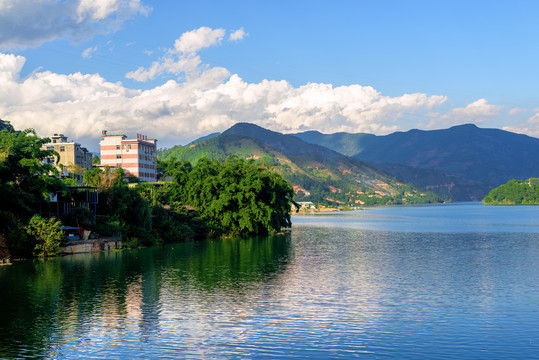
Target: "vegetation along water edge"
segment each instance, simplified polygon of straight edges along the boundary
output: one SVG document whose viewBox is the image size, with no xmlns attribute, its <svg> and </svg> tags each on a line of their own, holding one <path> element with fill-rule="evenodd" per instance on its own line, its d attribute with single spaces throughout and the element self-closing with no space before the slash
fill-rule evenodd
<svg viewBox="0 0 539 360">
<path fill-rule="evenodd" d="M 84 187 L 79 186 L 72 178 L 59 178 L 57 169 L 43 160 L 59 154 L 41 147 L 50 140 L 38 137 L 34 130 L 15 131 L 8 122 L 3 122 L 0 134 L 0 227 L 0 248 L 2 257 L 25 258 L 36 256 L 46 257 L 58 254 L 66 239 L 63 229 L 67 226 L 91 230 L 92 235 L 99 237 L 121 236 L 125 245 L 134 247 L 205 238 L 268 234 L 289 227 L 294 193 L 292 186 L 270 167 L 254 160 L 246 160 L 232 155 L 222 162 L 205 158 L 193 165 L 189 162 L 170 160 L 164 165 L 164 172 L 173 179 L 169 182 L 151 183 L 138 183 L 135 177 L 126 175 L 123 169 L 97 168 L 84 172 Z M 88 206 L 88 201 L 78 201 L 78 197 L 88 197 L 88 189 L 99 192 L 99 200 Z"/>
<path fill-rule="evenodd" d="M 487 196 L 483 200 L 483 204 L 496 205 L 539 205 L 539 178 L 531 178 L 527 180 L 512 180 L 491 190 Z"/>
</svg>

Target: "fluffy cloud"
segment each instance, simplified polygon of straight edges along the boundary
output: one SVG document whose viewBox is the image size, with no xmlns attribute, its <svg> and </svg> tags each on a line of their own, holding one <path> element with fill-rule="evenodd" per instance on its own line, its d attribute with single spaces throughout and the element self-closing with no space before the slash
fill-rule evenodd
<svg viewBox="0 0 539 360">
<path fill-rule="evenodd" d="M 206 27 L 201 27 L 201 28 L 187 32 L 181 35 L 181 37 L 175 41 L 174 48 L 178 53 L 194 53 L 204 48 L 217 44 L 221 42 L 225 34 L 225 29 L 213 29 Z"/>
<path fill-rule="evenodd" d="M 243 30 L 245 29 L 241 28 L 231 33 L 229 37 L 229 40 L 233 41 L 237 41 L 243 39 L 248 34 Z"/>
<path fill-rule="evenodd" d="M 166 54 L 157 61 L 154 61 L 149 68 L 140 67 L 136 70 L 126 74 L 126 77 L 141 82 L 147 81 L 163 74 L 172 74 L 178 76 L 183 73 L 188 80 L 200 75 L 199 68 L 201 64 L 201 60 L 197 53 L 201 49 L 220 44 L 225 34 L 225 29 L 213 29 L 206 27 L 201 28 L 184 33 L 175 42 L 173 48 L 166 50 Z"/>
<path fill-rule="evenodd" d="M 430 96 L 420 93 L 392 97 L 384 96 L 372 87 L 356 85 L 335 87 L 329 84 L 310 83 L 299 87 L 294 87 L 286 81 L 273 81 L 265 80 L 259 83 L 248 83 L 236 74 L 230 75 L 226 69 L 201 67 L 197 76 L 183 82 L 172 80 L 149 90 L 128 89 L 120 83 L 108 82 L 98 74 L 76 74 L 65 75 L 48 72 L 35 72 L 23 79 L 19 75 L 25 61 L 24 57 L 0 53 L 0 115 L 2 119 L 9 120 L 19 129 L 33 127 L 43 136 L 61 132 L 75 138 L 92 136 L 95 145 L 103 129 L 130 135 L 141 132 L 159 138 L 161 145 L 179 144 L 214 131 L 222 131 L 238 122 L 251 122 L 277 131 L 290 132 L 314 129 L 329 132 L 340 131 L 386 133 L 397 130 L 399 126 L 395 121 L 405 114 L 428 110 L 443 104 L 447 99 L 442 96 Z"/>
<path fill-rule="evenodd" d="M 125 20 L 137 14 L 147 14 L 151 8 L 142 5 L 139 0 L 42 0 L 38 1 L 32 0 L 1 0 L 0 5 L 0 49 L 19 49 L 38 46 L 45 42 L 60 38 L 65 38 L 76 41 L 88 38 L 95 34 L 114 30 Z"/>
<path fill-rule="evenodd" d="M 428 128 L 441 127 L 445 127 L 465 123 L 472 123 L 479 124 L 483 122 L 487 119 L 498 115 L 504 106 L 488 104 L 488 100 L 481 98 L 463 108 L 455 108 L 446 114 L 442 115 L 434 114 L 434 118 L 427 126 Z"/>
<path fill-rule="evenodd" d="M 539 137 L 539 112 L 538 112 L 531 117 L 521 126 L 506 126 L 502 128 L 504 130 L 524 134 L 535 137 Z M 534 110 L 539 111 L 539 109 Z"/>
</svg>

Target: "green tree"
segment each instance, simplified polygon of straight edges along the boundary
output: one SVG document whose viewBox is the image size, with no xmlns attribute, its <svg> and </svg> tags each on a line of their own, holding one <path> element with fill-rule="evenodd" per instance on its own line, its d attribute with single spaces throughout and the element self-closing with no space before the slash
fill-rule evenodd
<svg viewBox="0 0 539 360">
<path fill-rule="evenodd" d="M 35 244 L 33 255 L 42 257 L 57 256 L 60 252 L 60 247 L 63 243 L 65 239 L 65 235 L 61 228 L 62 225 L 60 221 L 54 218 L 46 219 L 38 215 L 34 215 L 30 220 L 26 228 L 28 235 L 35 239 L 36 246 Z"/>
<path fill-rule="evenodd" d="M 56 168 L 46 159 L 59 155 L 52 150 L 43 150 L 42 145 L 50 141 L 47 138 L 43 139 L 38 137 L 34 130 L 15 131 L 10 125 L 2 121 L 0 135 L 0 234 L 4 235 L 12 256 L 32 256 L 33 244 L 32 240 L 26 233 L 25 226 L 30 218 L 41 211 L 45 211 L 50 206 L 49 193 L 54 193 L 65 190 L 66 186 L 54 176 L 57 172 Z"/>
<path fill-rule="evenodd" d="M 54 192 L 62 189 L 62 182 L 52 175 L 58 174 L 56 168 L 51 164 L 47 163 L 45 159 L 55 156 L 55 152 L 51 150 L 41 150 L 42 145 L 50 141 L 47 138 L 43 139 L 38 137 L 34 130 L 29 129 L 19 132 L 13 132 L 5 130 L 0 131 L 0 186 L 2 190 L 0 194 L 0 210 L 9 211 L 22 218 L 28 218 L 34 213 L 38 212 L 45 199 L 44 195 L 48 196 L 48 192 Z"/>
<path fill-rule="evenodd" d="M 101 190 L 108 189 L 116 185 L 122 184 L 126 176 L 125 171 L 122 167 L 113 169 L 106 165 L 104 169 L 96 168 L 84 172 L 83 179 L 85 185 L 99 188 Z"/>
<path fill-rule="evenodd" d="M 174 178 L 172 185 L 168 187 L 168 197 L 171 201 L 190 205 L 197 209 L 207 220 L 209 226 L 216 232 L 227 236 L 269 233 L 291 225 L 290 217 L 293 194 L 292 186 L 270 167 L 252 160 L 245 160 L 235 156 L 231 156 L 223 163 L 202 157 L 192 169 L 184 163 L 176 164 L 170 172 Z"/>
</svg>

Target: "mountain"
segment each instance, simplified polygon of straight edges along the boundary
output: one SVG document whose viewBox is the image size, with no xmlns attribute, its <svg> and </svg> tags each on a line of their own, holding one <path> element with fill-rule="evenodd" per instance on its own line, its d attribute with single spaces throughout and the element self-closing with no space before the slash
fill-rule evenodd
<svg viewBox="0 0 539 360">
<path fill-rule="evenodd" d="M 526 179 L 539 174 L 539 139 L 496 129 L 483 129 L 471 124 L 466 124 L 442 130 L 423 131 L 414 129 L 407 132 L 398 132 L 383 136 L 362 133 L 354 134 L 343 133 L 327 134 L 311 131 L 294 135 L 302 140 L 327 147 L 346 155 L 369 162 L 402 165 L 422 169 L 434 170 L 484 184 L 493 187 L 506 182 L 511 179 Z M 399 176 L 398 172 L 391 172 Z"/>
<path fill-rule="evenodd" d="M 186 146 L 178 146 L 162 151 L 159 155 L 160 161 L 174 157 L 179 160 L 195 162 L 203 156 L 219 160 L 223 160 L 230 155 L 235 154 L 241 157 L 260 159 L 266 163 L 276 166 L 283 176 L 293 184 L 296 195 L 296 201 L 328 202 L 336 204 L 352 205 L 397 203 L 438 202 L 448 199 L 401 182 L 384 172 L 362 161 L 348 157 L 330 149 L 317 145 L 308 143 L 294 136 L 277 133 L 252 124 L 241 123 L 235 125 L 220 135 L 192 143 Z"/>
</svg>

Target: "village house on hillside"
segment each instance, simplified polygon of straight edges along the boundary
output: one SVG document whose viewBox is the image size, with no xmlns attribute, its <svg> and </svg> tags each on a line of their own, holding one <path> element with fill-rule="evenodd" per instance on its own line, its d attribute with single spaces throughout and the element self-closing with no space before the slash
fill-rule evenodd
<svg viewBox="0 0 539 360">
<path fill-rule="evenodd" d="M 73 141 L 68 141 L 68 138 L 62 134 L 54 134 L 51 138 L 51 142 L 42 145 L 42 150 L 55 150 L 59 155 L 59 160 L 55 157 L 48 157 L 45 161 L 56 166 L 60 172 L 61 176 L 66 177 L 73 177 L 78 183 L 82 183 L 82 175 L 84 171 L 92 169 L 92 153 L 78 143 Z"/>
<path fill-rule="evenodd" d="M 123 168 L 127 174 L 136 176 L 142 181 L 149 182 L 153 182 L 157 180 L 157 139 L 148 139 L 146 135 L 137 134 L 136 139 L 127 139 L 127 136 L 122 134 L 116 135 L 108 135 L 106 131 L 102 131 L 102 140 L 100 144 L 101 166 L 108 166 L 112 168 Z"/>
</svg>

